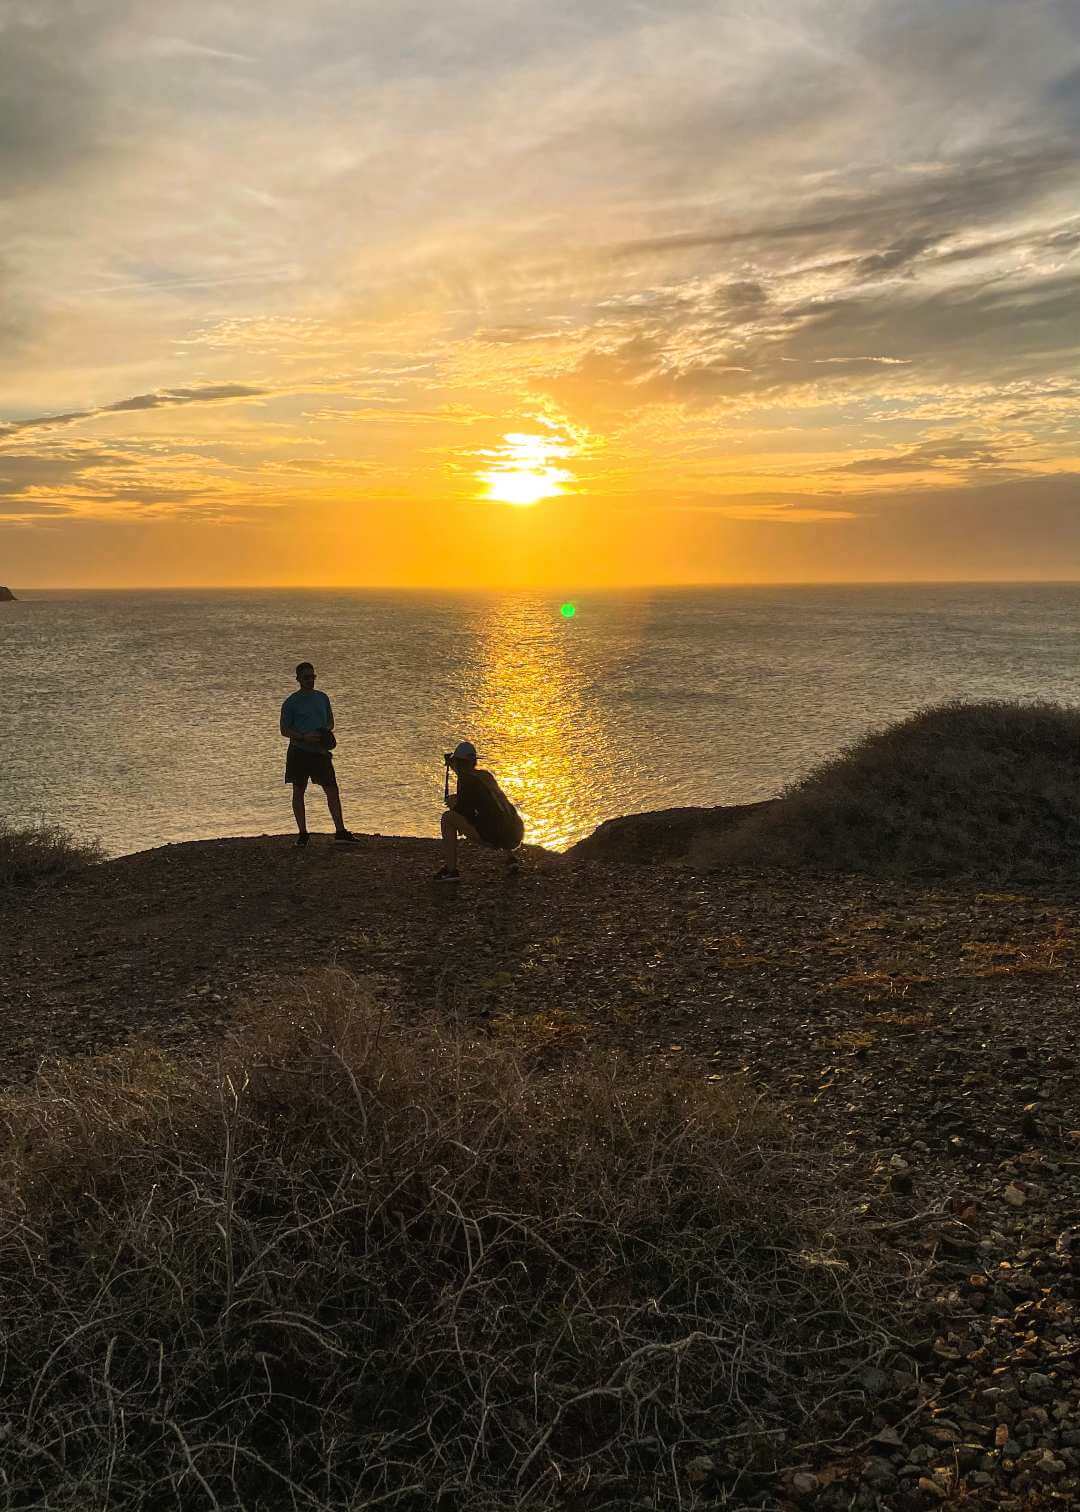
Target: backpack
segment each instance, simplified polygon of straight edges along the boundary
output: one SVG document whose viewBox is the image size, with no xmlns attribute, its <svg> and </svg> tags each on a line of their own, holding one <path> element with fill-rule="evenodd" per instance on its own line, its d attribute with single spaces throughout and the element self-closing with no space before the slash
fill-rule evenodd
<svg viewBox="0 0 1080 1512">
<path fill-rule="evenodd" d="M 503 849 L 514 850 L 522 843 L 524 832 L 524 823 L 514 804 L 492 776 L 489 790 L 499 817 L 500 838 L 498 842 Z"/>
</svg>

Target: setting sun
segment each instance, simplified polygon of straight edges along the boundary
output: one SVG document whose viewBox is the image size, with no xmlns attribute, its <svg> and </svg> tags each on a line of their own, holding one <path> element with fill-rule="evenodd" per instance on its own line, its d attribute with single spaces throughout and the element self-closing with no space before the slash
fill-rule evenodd
<svg viewBox="0 0 1080 1512">
<path fill-rule="evenodd" d="M 476 474 L 478 480 L 489 485 L 485 498 L 521 507 L 534 505 L 544 499 L 565 494 L 562 484 L 573 481 L 573 475 L 566 469 L 553 465 L 553 459 L 562 459 L 574 454 L 574 446 L 557 433 L 549 436 L 515 432 L 504 434 L 502 447 L 480 451 L 478 455 L 490 459 L 491 465 Z"/>
<path fill-rule="evenodd" d="M 523 470 L 519 472 L 508 472 L 495 475 L 488 479 L 490 483 L 488 498 L 518 506 L 528 506 L 538 503 L 544 498 L 556 496 L 563 492 L 556 478 L 550 473 L 541 473 Z"/>
</svg>

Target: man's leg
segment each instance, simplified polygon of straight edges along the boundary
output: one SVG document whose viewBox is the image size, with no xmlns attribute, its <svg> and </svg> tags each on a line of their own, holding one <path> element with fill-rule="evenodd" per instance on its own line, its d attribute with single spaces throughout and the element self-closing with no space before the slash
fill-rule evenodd
<svg viewBox="0 0 1080 1512">
<path fill-rule="evenodd" d="M 292 809 L 297 825 L 299 836 L 307 836 L 305 797 L 305 792 L 307 784 L 307 778 L 292 783 Z"/>
<path fill-rule="evenodd" d="M 339 789 L 336 780 L 336 775 L 331 771 L 329 780 L 323 784 L 327 805 L 335 826 L 335 843 L 352 845 L 359 844 L 359 839 L 344 826 Z"/>
<path fill-rule="evenodd" d="M 480 836 L 472 823 L 451 810 L 444 810 L 441 819 L 441 830 L 445 869 L 454 873 L 457 869 L 457 846 L 458 834 L 475 842 L 480 842 Z"/>
<path fill-rule="evenodd" d="M 345 832 L 339 789 L 335 782 L 333 785 L 327 785 L 324 789 L 328 809 L 335 826 L 335 830 L 338 834 Z"/>
</svg>

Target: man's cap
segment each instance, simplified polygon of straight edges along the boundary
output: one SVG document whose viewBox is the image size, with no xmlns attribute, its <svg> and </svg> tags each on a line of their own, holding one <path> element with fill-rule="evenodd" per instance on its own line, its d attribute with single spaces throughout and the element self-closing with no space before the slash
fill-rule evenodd
<svg viewBox="0 0 1080 1512">
<path fill-rule="evenodd" d="M 469 761 L 477 761 L 477 752 L 475 747 L 470 741 L 462 741 L 457 744 L 452 753 L 452 758 Z"/>
</svg>

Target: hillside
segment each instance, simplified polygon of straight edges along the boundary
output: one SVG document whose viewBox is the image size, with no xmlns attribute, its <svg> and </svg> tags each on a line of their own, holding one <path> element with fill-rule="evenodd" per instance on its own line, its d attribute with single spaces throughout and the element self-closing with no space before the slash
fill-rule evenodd
<svg viewBox="0 0 1080 1512">
<path fill-rule="evenodd" d="M 635 815 L 609 821 L 568 854 L 607 860 L 665 862 L 707 870 L 734 866 L 777 867 L 800 871 L 857 873 L 879 877 L 974 877 L 985 883 L 1067 881 L 1080 873 L 1080 710 L 1056 704 L 992 701 L 937 706 L 870 735 L 823 763 L 773 801 L 749 805 Z"/>
<path fill-rule="evenodd" d="M 588 836 L 574 845 L 566 854 L 574 859 L 652 865 L 656 864 L 707 865 L 716 845 L 752 817 L 773 807 L 774 800 L 762 803 L 713 807 L 686 807 L 646 812 L 616 817 L 603 822 Z"/>
</svg>

